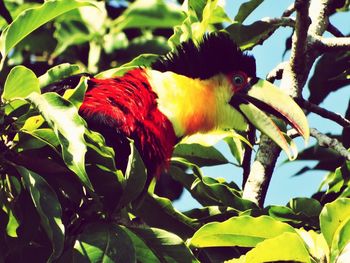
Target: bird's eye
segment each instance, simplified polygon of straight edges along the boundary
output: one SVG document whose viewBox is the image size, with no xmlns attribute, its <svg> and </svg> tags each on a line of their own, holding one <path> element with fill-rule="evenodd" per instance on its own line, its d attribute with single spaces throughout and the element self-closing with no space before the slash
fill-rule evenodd
<svg viewBox="0 0 350 263">
<path fill-rule="evenodd" d="M 233 76 L 233 84 L 239 86 L 243 84 L 244 82 L 244 77 L 241 75 L 236 74 L 236 75 Z"/>
</svg>

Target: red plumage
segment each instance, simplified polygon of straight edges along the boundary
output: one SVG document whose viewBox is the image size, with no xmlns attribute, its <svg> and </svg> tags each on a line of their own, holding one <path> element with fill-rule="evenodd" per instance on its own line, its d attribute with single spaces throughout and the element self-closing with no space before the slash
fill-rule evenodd
<svg viewBox="0 0 350 263">
<path fill-rule="evenodd" d="M 148 83 L 146 72 L 142 69 L 136 69 L 126 73 L 124 76 L 110 79 L 97 79 L 93 78 L 89 80 L 89 87 L 80 110 L 80 114 L 87 120 L 89 127 L 102 133 L 106 139 L 107 143 L 115 149 L 116 153 L 117 166 L 122 169 L 125 169 L 129 150 L 129 146 L 126 137 L 133 139 L 138 150 L 148 170 L 149 175 L 158 176 L 165 167 L 172 154 L 173 148 L 177 141 L 177 139 L 172 125 L 165 115 L 161 113 L 157 107 L 157 95 L 153 92 L 149 82 Z"/>
</svg>

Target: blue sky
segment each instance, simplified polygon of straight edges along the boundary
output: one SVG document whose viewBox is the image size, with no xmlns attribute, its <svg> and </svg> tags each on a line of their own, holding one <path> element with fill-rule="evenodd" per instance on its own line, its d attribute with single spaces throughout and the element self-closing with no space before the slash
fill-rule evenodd
<svg viewBox="0 0 350 263">
<path fill-rule="evenodd" d="M 317 162 L 309 162 L 301 161 L 282 164 L 287 158 L 286 154 L 282 152 L 280 156 L 271 182 L 266 200 L 265 205 L 273 204 L 284 205 L 293 197 L 310 197 L 318 188 L 324 176 L 328 172 L 324 171 L 317 171 L 309 172 L 297 177 L 291 176 L 306 165 L 313 167 Z M 283 61 L 282 55 L 285 48 L 285 41 L 292 31 L 290 28 L 281 28 L 262 45 L 256 46 L 251 52 L 257 60 L 257 75 L 263 78 L 279 63 Z M 264 17 L 279 17 L 283 12 L 293 1 L 285 0 L 278 1 L 274 0 L 266 0 L 246 19 L 245 24 L 249 24 Z M 335 93 L 332 93 L 320 106 L 344 115 L 347 107 L 350 95 L 349 86 Z M 239 185 L 241 185 L 242 170 L 232 165 L 221 165 L 223 166 L 207 167 L 203 169 L 205 175 L 215 177 L 223 177 L 228 181 L 234 181 Z M 341 133 L 341 129 L 339 125 L 324 119 L 314 114 L 308 116 L 310 127 L 314 127 L 323 132 Z M 331 17 L 331 21 L 335 25 L 345 34 L 350 34 L 349 12 L 345 13 L 341 13 Z M 175 207 L 183 211 L 201 206 L 186 192 L 179 201 L 174 202 Z M 228 0 L 226 6 L 227 12 L 232 19 L 237 12 L 240 4 L 247 1 L 241 0 L 232 1 Z M 217 148 L 229 157 L 229 151 L 224 143 L 218 143 Z M 305 148 L 304 142 L 300 139 L 295 139 L 300 152 Z M 306 86 L 303 92 L 304 98 L 308 98 L 308 91 Z M 308 145 L 312 145 L 316 142 L 312 138 Z M 290 57 L 288 52 L 283 59 L 286 60 Z"/>
</svg>

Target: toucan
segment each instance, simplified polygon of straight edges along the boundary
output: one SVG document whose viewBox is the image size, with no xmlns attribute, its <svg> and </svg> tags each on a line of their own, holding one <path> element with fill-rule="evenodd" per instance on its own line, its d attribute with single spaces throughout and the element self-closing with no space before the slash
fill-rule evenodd
<svg viewBox="0 0 350 263">
<path fill-rule="evenodd" d="M 272 114 L 284 120 L 294 128 L 307 140 L 309 136 L 309 129 L 305 115 L 293 99 L 272 84 L 256 77 L 256 65 L 254 57 L 241 51 L 229 34 L 223 32 L 206 34 L 201 41 L 189 40 L 179 45 L 177 49 L 161 57 L 148 67 L 139 67 L 126 72 L 123 76 L 111 78 L 89 78 L 88 87 L 82 104 L 79 110 L 80 115 L 87 121 L 88 127 L 101 133 L 105 138 L 106 144 L 114 148 L 116 155 L 116 161 L 119 168 L 125 169 L 130 149 L 128 139 L 132 139 L 144 162 L 148 173 L 152 177 L 158 177 L 167 166 L 172 155 L 174 147 L 183 137 L 198 133 L 206 133 L 217 130 L 235 129 L 241 131 L 246 131 L 251 124 L 268 136 L 284 149 L 288 148 L 283 132 L 267 114 Z"/>
</svg>

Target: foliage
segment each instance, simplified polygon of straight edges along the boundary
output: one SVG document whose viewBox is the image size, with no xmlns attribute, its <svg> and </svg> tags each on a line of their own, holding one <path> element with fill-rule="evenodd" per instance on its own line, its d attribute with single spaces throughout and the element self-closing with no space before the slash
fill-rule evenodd
<svg viewBox="0 0 350 263">
<path fill-rule="evenodd" d="M 315 145 L 298 155 L 300 160 L 315 159 L 319 161 L 318 167 L 330 171 L 321 187 L 326 186 L 328 191 L 316 193 L 314 198 L 294 198 L 285 206 L 270 206 L 260 209 L 253 203 L 242 198 L 241 190 L 235 183 L 204 176 L 200 167 L 230 163 L 213 145 L 219 140 L 226 141 L 238 166 L 242 166 L 246 137 L 231 131 L 206 137 L 188 139 L 177 146 L 167 174 L 161 175 L 179 182 L 203 207 L 183 212 L 176 210 L 169 199 L 156 195 L 151 187 L 145 192 L 146 173 L 144 165 L 131 140 L 128 168 L 124 174 L 115 168 L 115 152 L 106 145 L 102 136 L 90 130 L 78 113 L 87 85 L 86 77 L 82 77 L 78 86 L 61 96 L 53 93 L 41 94 L 41 88 L 69 76 L 85 72 L 96 73 L 98 77 L 117 76 L 134 67 L 149 65 L 157 55 L 166 53 L 184 40 L 191 38 L 198 39 L 207 31 L 227 30 L 243 49 L 250 49 L 268 38 L 281 24 L 275 22 L 257 21 L 249 26 L 242 23 L 263 1 L 250 0 L 243 4 L 232 22 L 218 1 L 186 1 L 181 7 L 163 0 L 141 1 L 96 1 L 60 0 L 36 1 L 4 0 L 5 5 L 14 19 L 10 25 L 0 18 L 1 39 L 1 70 L 0 77 L 2 93 L 0 111 L 0 261 L 23 262 L 29 259 L 34 262 L 169 262 L 261 262 L 284 261 L 311 262 L 342 262 L 349 257 L 350 239 L 350 164 L 334 152 L 321 150 Z M 350 79 L 342 73 L 349 69 L 349 51 L 321 57 L 310 82 L 310 99 L 318 104 L 331 92 L 344 87 Z"/>
</svg>

